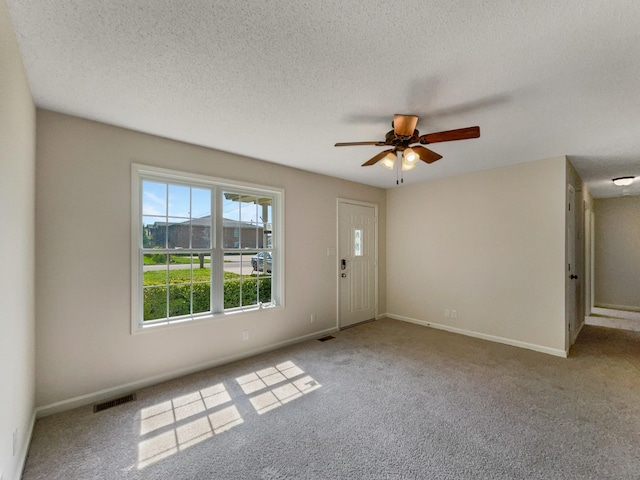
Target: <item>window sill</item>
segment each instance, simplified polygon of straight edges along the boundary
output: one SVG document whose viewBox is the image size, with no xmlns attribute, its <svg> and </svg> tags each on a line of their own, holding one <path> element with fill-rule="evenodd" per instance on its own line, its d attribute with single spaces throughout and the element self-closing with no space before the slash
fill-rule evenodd
<svg viewBox="0 0 640 480">
<path fill-rule="evenodd" d="M 245 314 L 255 314 L 260 312 L 269 311 L 283 310 L 284 306 L 280 304 L 274 305 L 265 305 L 246 307 L 241 307 L 237 309 L 227 311 L 220 313 L 199 315 L 195 316 L 188 316 L 160 322 L 147 324 L 137 324 L 132 327 L 132 335 L 154 332 L 183 327 L 189 325 L 200 324 L 206 322 L 218 322 Z"/>
</svg>

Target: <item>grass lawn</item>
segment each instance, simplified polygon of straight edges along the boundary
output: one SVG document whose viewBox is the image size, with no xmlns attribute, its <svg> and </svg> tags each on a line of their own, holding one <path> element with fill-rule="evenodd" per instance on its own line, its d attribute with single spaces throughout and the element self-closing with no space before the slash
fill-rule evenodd
<svg viewBox="0 0 640 480">
<path fill-rule="evenodd" d="M 185 269 L 173 269 L 169 271 L 169 284 L 176 284 L 191 283 L 191 271 L 193 271 L 193 282 L 210 282 L 210 270 L 209 266 L 204 268 Z M 165 285 L 167 272 L 164 270 L 144 271 L 144 286 L 157 285 Z M 224 271 L 224 280 L 230 280 L 235 279 L 240 277 L 240 275 L 230 272 Z M 249 276 L 245 276 L 247 279 Z"/>
<path fill-rule="evenodd" d="M 152 254 L 154 255 L 144 254 L 143 259 L 144 265 L 161 265 L 166 264 L 166 259 L 164 258 L 164 254 Z M 192 258 L 189 256 L 170 255 L 170 264 L 188 264 L 192 263 Z M 196 255 L 193 259 L 193 264 L 195 265 L 199 265 L 199 259 Z M 210 263 L 210 259 L 207 255 L 204 259 L 204 263 L 206 264 Z"/>
</svg>

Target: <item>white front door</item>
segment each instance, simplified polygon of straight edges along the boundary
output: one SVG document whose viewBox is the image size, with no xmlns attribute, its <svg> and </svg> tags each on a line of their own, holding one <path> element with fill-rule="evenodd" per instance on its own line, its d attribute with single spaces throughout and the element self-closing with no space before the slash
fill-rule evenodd
<svg viewBox="0 0 640 480">
<path fill-rule="evenodd" d="M 376 314 L 377 241 L 376 222 L 376 206 L 349 202 L 341 199 L 338 204 L 338 267 L 339 295 L 338 304 L 339 327 L 343 328 L 375 318 Z"/>
</svg>

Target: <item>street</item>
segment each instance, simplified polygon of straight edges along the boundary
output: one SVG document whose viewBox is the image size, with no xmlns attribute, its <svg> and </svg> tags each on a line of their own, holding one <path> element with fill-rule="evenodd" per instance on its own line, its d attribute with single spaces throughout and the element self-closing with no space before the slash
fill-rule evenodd
<svg viewBox="0 0 640 480">
<path fill-rule="evenodd" d="M 251 258 L 254 254 L 249 254 L 247 255 L 228 255 L 224 257 L 224 270 L 228 272 L 247 275 L 252 273 Z M 144 271 L 164 270 L 168 267 L 165 265 L 144 265 L 143 270 Z M 170 264 L 168 269 L 189 269 L 191 265 L 187 263 L 183 264 Z M 197 260 L 193 263 L 195 268 L 199 268 L 199 264 Z M 209 267 L 210 263 L 204 263 L 205 267 Z"/>
</svg>

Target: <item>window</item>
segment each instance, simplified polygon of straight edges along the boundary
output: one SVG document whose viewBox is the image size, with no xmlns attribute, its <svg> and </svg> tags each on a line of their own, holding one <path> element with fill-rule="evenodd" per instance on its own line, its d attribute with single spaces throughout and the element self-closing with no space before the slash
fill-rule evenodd
<svg viewBox="0 0 640 480">
<path fill-rule="evenodd" d="M 133 210 L 132 247 L 132 324 L 134 332 L 149 326 L 177 323 L 195 319 L 210 318 L 228 313 L 282 305 L 283 268 L 282 233 L 283 190 L 228 181 L 133 164 L 132 169 Z"/>
<path fill-rule="evenodd" d="M 363 256 L 362 241 L 362 236 L 363 230 L 361 229 L 355 229 L 354 232 L 354 256 Z"/>
</svg>

